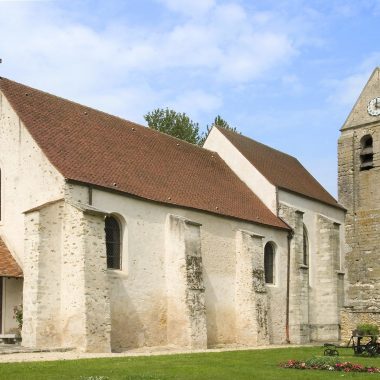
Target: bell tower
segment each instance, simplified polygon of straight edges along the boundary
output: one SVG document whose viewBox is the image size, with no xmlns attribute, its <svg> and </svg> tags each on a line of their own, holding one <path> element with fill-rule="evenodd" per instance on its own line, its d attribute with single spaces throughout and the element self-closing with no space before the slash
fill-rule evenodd
<svg viewBox="0 0 380 380">
<path fill-rule="evenodd" d="M 358 323 L 374 323 L 380 326 L 380 67 L 374 70 L 342 128 L 338 144 L 338 191 L 339 201 L 347 210 L 345 225 L 346 244 L 345 251 L 346 284 L 345 305 L 341 313 L 342 340 L 350 339 L 351 333 Z"/>
</svg>

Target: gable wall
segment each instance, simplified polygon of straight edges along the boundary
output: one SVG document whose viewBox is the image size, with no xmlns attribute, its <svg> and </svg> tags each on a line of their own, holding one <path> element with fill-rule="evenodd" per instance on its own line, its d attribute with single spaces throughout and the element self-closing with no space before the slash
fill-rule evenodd
<svg viewBox="0 0 380 380">
<path fill-rule="evenodd" d="M 276 188 L 249 162 L 217 128 L 212 128 L 212 129 L 205 142 L 203 147 L 212 151 L 217 152 L 220 156 L 241 180 L 250 188 L 253 193 L 257 195 L 262 202 L 275 214 L 277 213 L 277 209 Z"/>
<path fill-rule="evenodd" d="M 167 335 L 168 318 L 167 297 L 169 291 L 181 287 L 179 283 L 167 283 L 167 257 L 168 215 L 174 215 L 200 224 L 200 233 L 202 272 L 204 290 L 208 346 L 236 343 L 238 333 L 236 317 L 240 311 L 236 309 L 236 298 L 239 293 L 236 281 L 241 277 L 241 273 L 237 273 L 237 250 L 247 249 L 247 255 L 263 255 L 262 248 L 268 240 L 274 241 L 277 247 L 277 284 L 265 288 L 271 310 L 263 310 L 268 321 L 270 342 L 280 343 L 285 341 L 285 311 L 287 232 L 195 211 L 172 207 L 99 190 L 93 190 L 93 206 L 115 214 L 123 226 L 122 270 L 108 270 L 110 293 L 112 328 L 111 339 L 113 349 L 125 347 L 158 346 L 172 343 Z M 70 196 L 77 201 L 88 203 L 88 189 L 84 186 L 70 185 Z M 248 230 L 265 238 L 252 237 L 253 248 L 246 247 L 245 243 L 238 236 L 241 230 Z M 260 271 L 263 262 L 258 263 L 257 258 L 250 261 Z M 256 302 L 260 302 L 258 294 L 252 289 Z M 169 278 L 178 278 L 171 273 Z M 257 343 L 262 338 L 254 338 Z M 247 274 L 252 277 L 252 271 Z M 252 279 L 247 283 L 252 285 Z M 255 244 L 259 239 L 260 245 Z M 179 266 L 180 271 L 185 270 Z"/>
<path fill-rule="evenodd" d="M 0 152 L 1 186 L 1 210 L 2 218 L 0 224 L 0 232 L 6 244 L 19 263 L 23 266 L 24 234 L 24 216 L 23 212 L 48 201 L 54 200 L 63 196 L 64 179 L 55 168 L 51 165 L 11 107 L 4 95 L 0 91 Z"/>
</svg>

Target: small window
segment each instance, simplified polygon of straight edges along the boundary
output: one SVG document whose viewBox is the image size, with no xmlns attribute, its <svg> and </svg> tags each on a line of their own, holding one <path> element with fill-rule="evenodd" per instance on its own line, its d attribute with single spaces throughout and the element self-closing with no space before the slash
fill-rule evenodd
<svg viewBox="0 0 380 380">
<path fill-rule="evenodd" d="M 307 231 L 305 225 L 303 227 L 303 265 L 308 266 L 309 264 L 309 247 L 308 236 Z"/>
<path fill-rule="evenodd" d="M 371 135 L 365 135 L 361 140 L 360 163 L 361 161 L 360 170 L 368 170 L 372 168 L 373 168 L 373 140 Z"/>
<path fill-rule="evenodd" d="M 274 284 L 275 278 L 274 279 L 275 263 L 275 251 L 273 243 L 269 242 L 265 245 L 264 252 L 264 268 L 265 282 L 268 284 Z"/>
<path fill-rule="evenodd" d="M 121 253 L 120 255 L 121 247 L 121 232 L 119 223 L 115 217 L 111 216 L 105 218 L 105 238 L 106 242 L 107 264 L 107 269 L 121 269 Z"/>
</svg>

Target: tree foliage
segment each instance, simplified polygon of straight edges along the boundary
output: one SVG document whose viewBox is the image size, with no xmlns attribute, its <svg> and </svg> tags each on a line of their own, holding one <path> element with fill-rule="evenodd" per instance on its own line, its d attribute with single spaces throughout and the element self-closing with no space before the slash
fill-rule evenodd
<svg viewBox="0 0 380 380">
<path fill-rule="evenodd" d="M 238 133 L 237 129 L 231 126 L 219 115 L 216 116 L 211 126 L 207 125 L 205 133 L 200 133 L 199 128 L 199 124 L 190 119 L 185 113 L 180 113 L 167 108 L 163 109 L 158 108 L 150 112 L 143 116 L 148 124 L 148 127 L 170 135 L 191 143 L 202 146 L 207 138 L 213 126 L 224 128 Z"/>
<path fill-rule="evenodd" d="M 198 123 L 193 121 L 184 113 L 179 113 L 173 110 L 167 109 L 159 109 L 159 108 L 147 113 L 144 117 L 148 124 L 148 127 L 170 135 L 191 143 L 195 144 L 199 144 L 200 138 L 199 127 Z"/>
<path fill-rule="evenodd" d="M 236 128 L 237 127 L 232 127 L 219 115 L 217 115 L 214 120 L 210 127 L 208 124 L 207 127 L 206 131 L 201 138 L 200 143 L 199 145 L 203 145 L 209 134 L 213 126 L 215 126 L 227 129 L 237 133 L 239 133 Z"/>
</svg>

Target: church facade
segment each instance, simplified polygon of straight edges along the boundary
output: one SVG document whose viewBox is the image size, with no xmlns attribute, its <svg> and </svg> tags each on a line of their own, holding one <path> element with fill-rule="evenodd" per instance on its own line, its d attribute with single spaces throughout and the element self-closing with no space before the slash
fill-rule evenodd
<svg viewBox="0 0 380 380">
<path fill-rule="evenodd" d="M 380 68 L 376 68 L 367 83 L 342 128 L 338 146 L 339 162 L 338 182 L 339 188 L 339 200 L 347 209 L 347 214 L 345 226 L 346 236 L 346 266 L 347 270 L 345 307 L 342 311 L 342 338 L 348 340 L 358 323 L 373 323 L 380 326 L 380 179 Z"/>
<path fill-rule="evenodd" d="M 345 209 L 319 184 L 295 158 L 233 132 L 214 126 L 203 148 L 198 147 L 133 123 L 8 80 L 0 78 L 0 154 L 1 176 L 0 272 L 2 288 L 2 334 L 14 331 L 18 327 L 12 317 L 14 306 L 23 304 L 22 344 L 27 347 L 45 348 L 62 347 L 91 352 L 106 352 L 146 346 L 174 346 L 184 348 L 200 348 L 237 345 L 241 346 L 338 340 L 340 336 L 340 320 L 344 297 L 344 227 Z"/>
</svg>

